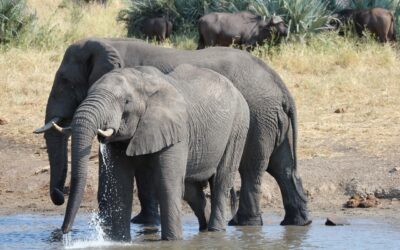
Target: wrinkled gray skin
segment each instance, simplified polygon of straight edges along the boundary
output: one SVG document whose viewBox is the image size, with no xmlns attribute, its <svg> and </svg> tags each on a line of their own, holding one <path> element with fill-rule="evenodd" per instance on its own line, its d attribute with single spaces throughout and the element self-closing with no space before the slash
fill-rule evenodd
<svg viewBox="0 0 400 250">
<path fill-rule="evenodd" d="M 167 17 L 156 17 L 154 18 L 148 18 L 143 21 L 141 30 L 144 35 L 149 38 L 156 38 L 157 41 L 161 42 L 163 41 L 170 36 L 172 32 L 173 24 L 169 21 Z"/>
<path fill-rule="evenodd" d="M 246 144 L 239 170 L 242 183 L 239 208 L 234 220 L 231 221 L 230 225 L 262 225 L 260 203 L 261 183 L 262 177 L 265 171 L 269 172 L 276 180 L 281 190 L 285 212 L 285 216 L 282 225 L 305 225 L 310 223 L 308 216 L 306 197 L 300 179 L 297 175 L 296 144 L 296 113 L 294 101 L 280 77 L 262 61 L 246 52 L 234 49 L 220 47 L 194 51 L 183 51 L 174 49 L 157 47 L 135 39 L 90 39 L 77 42 L 69 47 L 57 72 L 47 105 L 45 121 L 47 125 L 53 118 L 61 118 L 59 125 L 67 126 L 78 106 L 86 96 L 90 86 L 103 75 L 116 68 L 149 65 L 156 67 L 164 73 L 170 72 L 179 65 L 185 63 L 214 70 L 229 79 L 242 94 L 248 103 L 250 111 L 250 126 Z M 49 158 L 51 175 L 50 184 L 50 192 L 53 203 L 59 205 L 63 204 L 64 198 L 63 193 L 67 168 L 67 136 L 62 135 L 50 127 L 45 133 Z M 142 211 L 148 211 L 155 207 L 141 200 Z M 141 190 L 152 190 L 151 185 Z M 158 212 L 148 212 L 145 214 L 153 214 Z M 144 184 L 152 183 L 151 179 Z M 150 198 L 145 201 L 155 200 Z"/>
<path fill-rule="evenodd" d="M 198 49 L 202 49 L 208 46 L 229 46 L 233 44 L 248 46 L 252 47 L 258 44 L 263 44 L 266 39 L 271 39 L 274 33 L 278 38 L 287 36 L 287 29 L 282 19 L 277 17 L 272 18 L 268 21 L 264 20 L 261 16 L 256 16 L 249 12 L 225 13 L 219 13 L 215 12 L 206 15 L 200 18 L 198 24 L 199 38 Z"/>
<path fill-rule="evenodd" d="M 208 69 L 202 69 L 188 65 L 181 65 L 168 75 L 164 75 L 158 70 L 152 67 L 145 67 L 138 70 L 129 68 L 115 70 L 103 76 L 89 90 L 88 95 L 76 111 L 72 121 L 72 166 L 71 195 L 69 199 L 62 229 L 64 233 L 69 232 L 82 198 L 86 179 L 87 166 L 91 145 L 98 129 L 114 129 L 114 134 L 108 138 L 100 136 L 100 140 L 106 143 L 106 160 L 100 169 L 99 190 L 99 211 L 105 231 L 112 240 L 130 240 L 130 217 L 132 208 L 133 186 L 133 179 L 136 168 L 148 168 L 154 171 L 151 185 L 154 185 L 160 206 L 161 216 L 161 235 L 163 240 L 173 240 L 182 238 L 181 213 L 181 198 L 185 189 L 185 198 L 198 217 L 201 229 L 216 231 L 224 230 L 227 217 L 225 213 L 227 196 L 233 185 L 235 174 L 239 167 L 249 125 L 249 112 L 247 104 L 243 97 L 228 79 Z M 211 216 L 205 209 L 206 202 L 203 187 L 210 181 L 211 191 Z"/>
<path fill-rule="evenodd" d="M 368 29 L 371 33 L 375 35 L 378 40 L 383 43 L 390 41 L 396 41 L 396 33 L 395 22 L 393 14 L 388 10 L 381 8 L 371 8 L 373 9 L 357 10 L 349 9 L 345 9 L 334 14 L 333 17 L 337 18 L 340 22 L 332 23 L 337 29 L 341 24 L 350 25 L 354 25 L 357 34 L 361 37 L 365 29 Z M 344 35 L 343 29 L 339 33 L 340 35 Z"/>
</svg>

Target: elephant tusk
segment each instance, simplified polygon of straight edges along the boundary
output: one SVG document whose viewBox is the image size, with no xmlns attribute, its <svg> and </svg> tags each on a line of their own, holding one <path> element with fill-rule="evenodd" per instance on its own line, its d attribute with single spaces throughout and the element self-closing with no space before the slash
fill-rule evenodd
<svg viewBox="0 0 400 250">
<path fill-rule="evenodd" d="M 57 117 L 55 117 L 43 126 L 33 131 L 33 133 L 38 134 L 43 133 L 49 130 L 53 127 L 53 123 L 57 123 L 57 122 L 61 121 L 61 118 Z"/>
<path fill-rule="evenodd" d="M 54 122 L 52 123 L 52 127 L 61 133 L 69 135 L 71 134 L 71 129 L 72 131 L 71 127 L 67 127 L 65 128 L 61 127 Z"/>
<path fill-rule="evenodd" d="M 112 134 L 113 136 L 114 130 L 115 129 L 108 129 L 105 131 L 104 131 L 100 129 L 98 129 L 98 135 L 99 135 L 106 138 L 111 136 Z"/>
</svg>

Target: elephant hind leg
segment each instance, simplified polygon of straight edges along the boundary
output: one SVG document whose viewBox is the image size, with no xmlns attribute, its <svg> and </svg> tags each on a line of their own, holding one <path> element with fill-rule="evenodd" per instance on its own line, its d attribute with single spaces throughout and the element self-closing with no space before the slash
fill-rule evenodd
<svg viewBox="0 0 400 250">
<path fill-rule="evenodd" d="M 189 182 L 185 182 L 185 188 L 184 199 L 189 205 L 195 214 L 198 219 L 199 225 L 199 231 L 203 231 L 207 230 L 210 214 L 210 208 L 206 198 L 203 190 L 203 186 L 195 183 Z"/>
<path fill-rule="evenodd" d="M 229 223 L 229 225 L 252 226 L 256 226 L 263 225 L 260 206 L 261 192 L 261 183 L 263 175 L 264 174 L 268 164 L 268 160 L 272 152 L 274 142 L 263 136 L 262 133 L 255 128 L 253 128 L 250 132 L 247 139 L 247 144 L 243 153 L 239 169 L 241 180 L 241 186 L 239 204 L 239 208 L 235 216 Z"/>
<path fill-rule="evenodd" d="M 233 130 L 225 150 L 224 154 L 219 163 L 216 173 L 210 181 L 211 191 L 211 210 L 210 221 L 208 227 L 209 231 L 221 231 L 225 230 L 226 226 L 227 213 L 226 212 L 227 198 L 229 197 L 229 193 L 234 185 L 235 175 L 239 167 L 246 140 L 247 133 L 247 129 L 237 126 Z M 231 202 L 231 211 L 235 210 L 236 204 Z M 235 121 L 234 124 L 241 123 Z M 234 200 L 234 197 L 230 198 Z"/>
<path fill-rule="evenodd" d="M 281 223 L 281 225 L 307 225 L 311 223 L 308 216 L 307 201 L 303 188 L 301 180 L 297 175 L 289 141 L 287 137 L 278 148 L 276 148 L 271 157 L 267 170 L 274 178 L 277 182 L 281 191 L 285 211 L 285 215 L 284 219 Z"/>
</svg>

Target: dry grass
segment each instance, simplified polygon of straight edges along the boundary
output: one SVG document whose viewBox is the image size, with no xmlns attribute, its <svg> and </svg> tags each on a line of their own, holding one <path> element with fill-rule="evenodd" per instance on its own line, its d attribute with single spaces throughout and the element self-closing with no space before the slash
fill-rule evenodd
<svg viewBox="0 0 400 250">
<path fill-rule="evenodd" d="M 400 64 L 399 51 L 389 46 L 384 46 L 374 43 L 356 43 L 326 34 L 325 41 L 331 41 L 324 44 L 322 40 L 310 41 L 309 45 L 294 44 L 283 46 L 280 51 L 271 57 L 265 58 L 280 74 L 292 92 L 296 100 L 298 111 L 300 136 L 299 145 L 300 157 L 312 157 L 317 155 L 330 156 L 340 155 L 351 149 L 373 155 L 381 155 L 388 151 L 397 151 L 400 145 Z M 338 109 L 339 113 L 335 113 Z"/>
<path fill-rule="evenodd" d="M 0 137 L 6 136 L 20 142 L 34 144 L 43 144 L 41 137 L 31 134 L 34 128 L 42 125 L 47 98 L 50 91 L 55 73 L 61 61 L 64 52 L 69 43 L 88 36 L 109 37 L 125 36 L 126 32 L 122 24 L 116 22 L 115 17 L 123 5 L 122 1 L 113 0 L 108 8 L 96 4 L 92 4 L 80 10 L 70 5 L 65 6 L 61 0 L 28 0 L 28 5 L 36 9 L 40 24 L 52 30 L 53 37 L 51 38 L 54 45 L 47 49 L 22 46 L 0 52 L 0 119 L 4 119 L 9 123 L 0 127 Z"/>
<path fill-rule="evenodd" d="M 299 158 L 308 158 L 316 156 L 336 156 L 353 149 L 369 154 L 376 155 L 384 154 L 388 150 L 398 150 L 400 143 L 400 64 L 399 51 L 394 48 L 373 43 L 357 43 L 327 34 L 310 41 L 307 45 L 297 44 L 282 45 L 279 50 L 267 54 L 263 50 L 254 52 L 278 71 L 295 97 L 298 109 L 299 131 Z M 33 135 L 32 130 L 43 123 L 44 110 L 55 72 L 59 65 L 65 48 L 69 42 L 88 36 L 124 36 L 125 31 L 122 25 L 115 22 L 116 13 L 122 6 L 122 1 L 113 0 L 110 7 L 106 8 L 96 5 L 86 8 L 79 14 L 73 14 L 70 8 L 59 8 L 61 1 L 45 0 L 29 0 L 29 4 L 36 7 L 41 22 L 45 23 L 52 19 L 58 31 L 57 36 L 61 44 L 50 49 L 24 48 L 8 50 L 0 53 L 0 118 L 8 119 L 8 124 L 0 126 L 0 136 L 11 137 L 20 142 L 38 145 L 43 144 L 42 137 Z M 182 48 L 195 48 L 193 40 L 178 37 L 176 46 Z M 75 15 L 80 16 L 75 25 L 70 19 Z M 338 109 L 342 109 L 343 113 L 334 113 Z M 171 42 L 164 46 L 173 46 Z"/>
</svg>

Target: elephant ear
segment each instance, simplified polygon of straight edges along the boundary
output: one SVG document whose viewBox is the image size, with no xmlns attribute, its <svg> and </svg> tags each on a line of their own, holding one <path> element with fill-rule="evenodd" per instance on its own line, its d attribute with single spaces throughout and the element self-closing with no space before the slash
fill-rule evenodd
<svg viewBox="0 0 400 250">
<path fill-rule="evenodd" d="M 187 136 L 187 119 L 186 102 L 179 92 L 163 77 L 141 73 L 143 81 L 142 85 L 143 97 L 146 101 L 146 108 L 139 121 L 135 132 L 129 143 L 126 153 L 129 156 L 143 155 L 157 152 L 178 142 L 186 140 Z"/>
<path fill-rule="evenodd" d="M 100 78 L 100 77 L 114 69 L 124 67 L 124 63 L 118 51 L 104 40 L 98 39 L 90 39 L 85 42 L 83 46 L 83 50 L 88 52 L 87 58 L 86 59 L 88 83 L 91 85 Z"/>
</svg>

